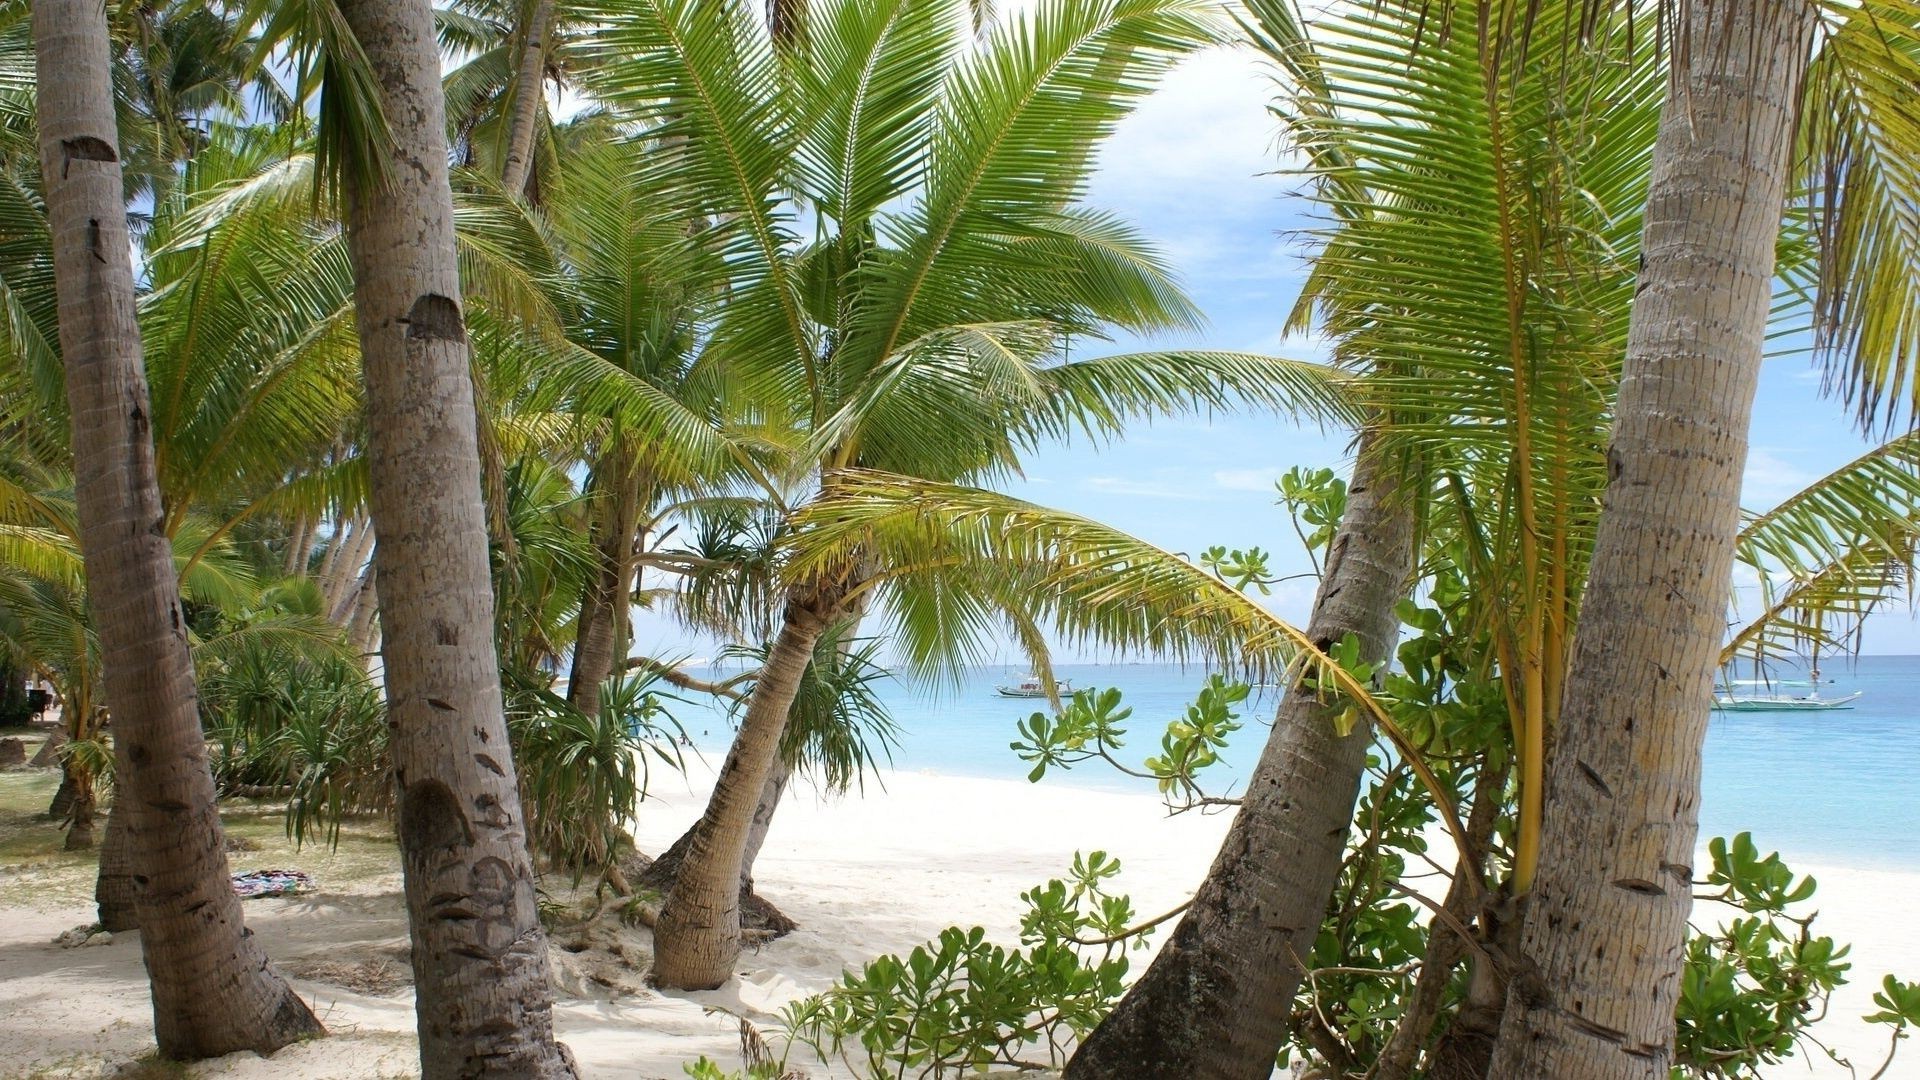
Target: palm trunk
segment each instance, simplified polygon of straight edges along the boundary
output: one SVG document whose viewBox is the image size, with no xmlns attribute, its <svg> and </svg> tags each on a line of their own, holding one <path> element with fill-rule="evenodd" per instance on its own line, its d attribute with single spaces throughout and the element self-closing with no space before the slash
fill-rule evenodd
<svg viewBox="0 0 1920 1080">
<path fill-rule="evenodd" d="M 705 812 L 688 839 L 688 855 L 664 901 L 655 932 L 654 982 L 665 987 L 687 990 L 712 989 L 725 982 L 740 951 L 739 900 L 743 861 L 755 814 L 776 761 L 787 718 L 818 639 L 836 615 L 840 599 L 829 590 L 806 593 L 790 593 L 780 627 L 754 687 L 742 725 L 730 749 Z"/>
<path fill-rule="evenodd" d="M 359 581 L 373 546 L 373 532 L 362 514 L 351 520 L 351 531 L 344 524 L 329 553 L 328 562 L 320 574 L 323 611 L 336 622 L 345 616 L 352 590 Z"/>
<path fill-rule="evenodd" d="M 370 564 L 363 572 L 362 579 L 347 629 L 348 643 L 355 653 L 363 657 L 370 657 L 373 653 L 378 633 L 378 598 L 377 583 L 374 567 Z"/>
<path fill-rule="evenodd" d="M 1809 61 L 1814 13 L 1802 0 L 1731 0 L 1687 6 L 1680 43 L 1690 66 L 1675 81 L 1657 139 L 1642 246 L 1643 262 L 1609 454 L 1610 473 L 1545 790 L 1548 798 L 1539 875 L 1524 912 L 1518 961 L 1490 1074 L 1491 1078 L 1579 1077 L 1583 1080 L 1664 1080 L 1671 1068 L 1685 924 L 1690 907 L 1702 750 L 1728 595 L 1749 421 L 1758 377 L 1799 95 Z"/>
<path fill-rule="evenodd" d="M 311 519 L 302 514 L 295 522 L 289 538 L 284 563 L 284 573 L 289 576 L 307 571 L 308 557 L 312 541 L 314 528 Z"/>
<path fill-rule="evenodd" d="M 508 148 L 503 167 L 503 186 L 508 195 L 517 198 L 523 193 L 531 170 L 534 136 L 544 93 L 545 53 L 553 15 L 553 0 L 534 0 L 525 33 L 516 80 Z"/>
<path fill-rule="evenodd" d="M 1189 909 L 1141 979 L 1070 1060 L 1066 1073 L 1070 1080 L 1263 1080 L 1270 1075 L 1309 956 L 1336 884 L 1371 737 L 1364 722 L 1342 737 L 1335 727 L 1342 704 L 1297 687 L 1287 694 L 1230 832 Z M 1363 438 L 1343 519 L 1331 547 L 1309 626 L 1312 640 L 1328 645 L 1357 634 L 1364 659 L 1376 663 L 1388 656 L 1397 633 L 1396 605 L 1405 595 L 1413 564 L 1414 505 L 1394 480 L 1395 466 Z"/>
<path fill-rule="evenodd" d="M 791 780 L 793 768 L 784 757 L 776 757 L 755 807 L 742 853 L 740 887 L 743 895 L 754 892 L 753 870 L 758 855 L 763 847 L 778 807 Z"/>
<path fill-rule="evenodd" d="M 98 922 L 104 930 L 115 933 L 137 928 L 131 844 L 123 798 L 116 797 L 109 807 L 107 824 L 101 849 L 95 896 Z"/>
<path fill-rule="evenodd" d="M 583 713 L 591 715 L 598 712 L 602 686 L 625 658 L 634 569 L 636 537 L 639 528 L 640 500 L 632 452 L 624 436 L 616 436 L 603 462 L 595 530 L 596 570 L 584 589 L 568 690 L 569 700 Z"/>
<path fill-rule="evenodd" d="M 38 119 L 70 415 L 81 545 L 88 571 L 89 603 L 100 641 L 107 701 L 114 711 L 120 802 L 134 856 L 135 896 L 160 1052 L 170 1058 L 203 1058 L 249 1049 L 265 1053 L 323 1031 L 308 1008 L 277 975 L 244 925 L 240 902 L 231 888 L 169 541 L 160 526 L 164 518 L 149 427 L 150 407 L 141 354 L 109 65 L 110 46 L 105 7 L 96 0 L 38 0 L 32 9 L 38 80 Z"/>
<path fill-rule="evenodd" d="M 349 168 L 347 226 L 364 368 L 372 510 L 400 845 L 410 924 L 422 1069 L 426 1078 L 571 1078 L 576 1068 L 553 1034 L 547 941 L 536 910 L 534 881 L 499 686 L 474 401 L 455 250 L 439 60 L 431 6 L 425 1 L 346 0 L 340 8 L 379 82 L 392 142 L 363 152 L 392 154 L 385 184 L 372 190 Z"/>
</svg>

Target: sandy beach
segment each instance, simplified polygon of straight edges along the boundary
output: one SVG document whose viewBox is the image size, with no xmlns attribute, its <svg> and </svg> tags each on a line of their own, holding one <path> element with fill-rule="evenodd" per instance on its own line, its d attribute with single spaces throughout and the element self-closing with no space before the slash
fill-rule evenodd
<svg viewBox="0 0 1920 1080">
<path fill-rule="evenodd" d="M 1142 915 L 1157 914 L 1179 903 L 1199 878 L 1229 821 L 1224 815 L 1167 817 L 1156 798 L 1058 785 L 894 772 L 883 789 L 826 801 L 804 787 L 789 795 L 758 865 L 759 891 L 800 923 L 799 931 L 741 957 L 738 980 L 711 994 L 661 994 L 640 986 L 637 974 L 584 971 L 562 962 L 558 1026 L 589 1077 L 677 1078 L 702 1053 L 730 1066 L 739 1063 L 737 1023 L 715 1007 L 766 1025 L 783 1002 L 826 988 L 844 967 L 919 943 L 949 925 L 980 925 L 1006 944 L 1015 942 L 1020 892 L 1063 872 L 1076 850 L 1106 849 L 1125 863 L 1117 891 L 1129 892 Z M 248 1054 L 192 1066 L 191 1077 L 357 1080 L 414 1075 L 411 997 L 404 984 L 406 934 L 396 865 L 381 866 L 377 823 L 334 855 L 314 847 L 294 855 L 270 844 L 234 856 L 236 869 L 292 865 L 313 873 L 319 888 L 309 896 L 248 902 L 249 923 L 333 1032 L 329 1039 L 285 1049 L 268 1060 Z M 76 949 L 53 944 L 55 935 L 91 920 L 90 877 L 73 867 L 24 866 L 0 861 L 0 1077 L 98 1077 L 152 1052 L 148 1008 L 137 942 L 126 936 Z M 1820 877 L 1820 929 L 1854 945 L 1854 980 L 1837 995 L 1821 1037 L 1871 1072 L 1885 1053 L 1885 1033 L 1857 1022 L 1884 972 L 1920 973 L 1920 928 L 1908 914 L 1920 875 L 1794 863 Z M 643 851 L 664 848 L 699 812 L 712 773 L 696 762 L 687 777 L 657 772 L 635 830 Z M 1769 1075 L 1844 1077 L 1844 1068 L 1806 1057 Z M 816 1078 L 852 1075 L 796 1056 L 794 1063 Z"/>
</svg>

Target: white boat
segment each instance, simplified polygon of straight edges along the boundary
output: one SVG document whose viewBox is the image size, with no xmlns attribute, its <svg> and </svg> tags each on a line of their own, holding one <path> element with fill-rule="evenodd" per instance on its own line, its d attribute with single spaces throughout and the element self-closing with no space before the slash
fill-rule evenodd
<svg viewBox="0 0 1920 1080">
<path fill-rule="evenodd" d="M 1000 684 L 995 688 L 1001 696 L 1017 698 L 1043 698 L 1049 696 L 1044 682 L 1036 675 L 1030 673 L 1016 684 Z M 1055 693 L 1061 695 L 1069 695 L 1073 692 L 1068 680 L 1055 681 Z"/>
<path fill-rule="evenodd" d="M 1802 712 L 1850 709 L 1862 692 L 1857 691 L 1852 694 L 1838 698 L 1823 698 L 1815 694 L 1803 696 L 1774 695 L 1740 696 L 1729 694 L 1716 694 L 1712 708 L 1717 712 Z"/>
</svg>

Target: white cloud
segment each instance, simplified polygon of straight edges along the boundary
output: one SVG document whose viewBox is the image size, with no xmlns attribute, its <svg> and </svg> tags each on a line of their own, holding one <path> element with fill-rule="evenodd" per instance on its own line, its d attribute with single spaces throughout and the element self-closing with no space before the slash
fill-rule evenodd
<svg viewBox="0 0 1920 1080">
<path fill-rule="evenodd" d="M 1272 492 L 1275 479 L 1285 471 L 1283 467 L 1262 467 L 1219 470 L 1212 474 L 1213 483 L 1217 487 L 1233 491 Z"/>
<path fill-rule="evenodd" d="M 1818 478 L 1816 474 L 1794 464 L 1780 455 L 1795 453 L 1790 450 L 1777 450 L 1764 447 L 1754 447 L 1749 452 L 1742 484 L 1742 505 L 1749 509 L 1758 510 L 1771 507 L 1787 497 L 1799 491 Z"/>
<path fill-rule="evenodd" d="M 1084 488 L 1105 494 L 1120 495 L 1136 497 L 1196 501 L 1212 500 L 1214 496 L 1193 486 L 1183 486 L 1172 482 L 1144 481 L 1132 478 L 1108 476 L 1092 476 L 1083 481 Z"/>
</svg>

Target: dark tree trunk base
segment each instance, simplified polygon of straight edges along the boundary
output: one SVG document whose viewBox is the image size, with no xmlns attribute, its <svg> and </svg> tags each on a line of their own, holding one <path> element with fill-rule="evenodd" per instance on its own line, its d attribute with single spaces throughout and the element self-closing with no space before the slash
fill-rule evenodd
<svg viewBox="0 0 1920 1080">
<path fill-rule="evenodd" d="M 635 888 L 666 896 L 673 887 L 689 846 L 689 833 L 683 835 L 661 855 L 651 860 L 636 852 L 623 861 L 621 871 Z M 750 879 L 742 882 L 739 905 L 741 931 L 760 937 L 763 941 L 777 939 L 799 928 L 797 923 L 755 892 Z"/>
</svg>

